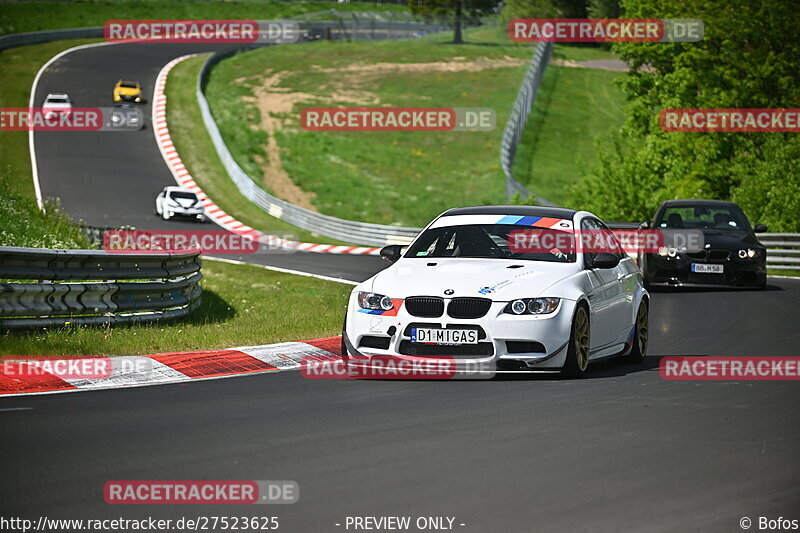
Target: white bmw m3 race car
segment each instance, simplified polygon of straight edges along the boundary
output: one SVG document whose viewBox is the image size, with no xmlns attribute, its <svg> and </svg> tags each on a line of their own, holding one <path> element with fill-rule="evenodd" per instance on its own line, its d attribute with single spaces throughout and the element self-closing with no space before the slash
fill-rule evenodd
<svg viewBox="0 0 800 533">
<path fill-rule="evenodd" d="M 498 372 L 548 372 L 576 378 L 586 374 L 589 362 L 624 355 L 634 362 L 642 361 L 647 349 L 649 297 L 636 264 L 624 252 L 612 232 L 592 213 L 567 209 L 526 206 L 487 206 L 450 209 L 431 222 L 408 247 L 395 245 L 385 247 L 380 254 L 394 264 L 354 288 L 350 296 L 342 336 L 342 353 L 347 365 L 361 365 L 373 358 L 391 356 L 402 358 L 446 357 L 494 366 Z M 583 235 L 603 234 L 608 250 L 583 246 Z"/>
</svg>

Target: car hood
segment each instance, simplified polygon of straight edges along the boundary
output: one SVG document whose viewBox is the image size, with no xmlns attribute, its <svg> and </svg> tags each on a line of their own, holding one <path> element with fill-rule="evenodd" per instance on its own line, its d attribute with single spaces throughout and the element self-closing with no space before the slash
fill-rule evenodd
<svg viewBox="0 0 800 533">
<path fill-rule="evenodd" d="M 733 250 L 737 250 L 744 247 L 762 247 L 753 233 L 744 231 L 726 231 L 704 230 L 703 233 L 705 244 L 710 246 L 710 248 L 717 248 Z"/>
<path fill-rule="evenodd" d="M 484 297 L 499 301 L 508 301 L 516 298 L 539 296 L 541 292 L 555 283 L 579 271 L 576 263 L 563 263 L 499 259 L 443 258 L 414 258 L 401 260 L 375 276 L 368 290 L 395 298 L 403 298 L 420 295 L 447 297 Z M 444 294 L 452 289 L 452 294 Z"/>
</svg>

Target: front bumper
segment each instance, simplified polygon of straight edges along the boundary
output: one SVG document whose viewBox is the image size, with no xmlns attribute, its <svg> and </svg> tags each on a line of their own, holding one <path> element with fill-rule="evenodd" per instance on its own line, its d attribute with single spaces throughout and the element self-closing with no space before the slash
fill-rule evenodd
<svg viewBox="0 0 800 533">
<path fill-rule="evenodd" d="M 497 371 L 559 371 L 564 364 L 571 331 L 572 318 L 576 302 L 562 299 L 555 312 L 545 315 L 513 315 L 502 312 L 508 302 L 493 302 L 489 310 L 483 317 L 475 319 L 454 319 L 444 315 L 437 318 L 422 318 L 409 314 L 404 303 L 387 313 L 365 312 L 356 303 L 355 295 L 351 295 L 343 336 L 346 352 L 343 357 L 354 356 L 349 362 L 362 364 L 372 356 L 392 356 L 404 358 L 449 357 L 467 366 L 495 364 Z M 411 328 L 424 327 L 450 329 L 477 329 L 478 344 L 436 345 L 412 342 Z"/>
<path fill-rule="evenodd" d="M 204 208 L 190 207 L 192 208 L 176 207 L 166 206 L 163 208 L 172 217 L 190 217 L 200 219 L 205 219 L 205 212 Z"/>
<path fill-rule="evenodd" d="M 673 257 L 665 257 L 654 254 L 648 254 L 645 259 L 647 263 L 645 269 L 648 275 L 649 284 L 654 286 L 671 287 L 686 287 L 709 288 L 727 287 L 738 288 L 750 288 L 762 286 L 766 280 L 766 262 L 762 259 L 746 259 L 730 258 L 722 260 L 698 260 L 690 258 L 684 253 L 680 253 Z M 723 273 L 696 273 L 691 271 L 692 263 L 723 265 Z"/>
<path fill-rule="evenodd" d="M 141 102 L 141 94 L 114 94 L 114 102 L 128 102 L 137 103 Z"/>
</svg>

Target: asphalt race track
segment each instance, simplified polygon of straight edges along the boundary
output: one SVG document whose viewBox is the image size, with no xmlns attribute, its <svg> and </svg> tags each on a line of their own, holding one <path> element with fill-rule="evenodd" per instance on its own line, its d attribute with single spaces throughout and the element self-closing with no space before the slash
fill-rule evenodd
<svg viewBox="0 0 800 533">
<path fill-rule="evenodd" d="M 292 532 L 342 531 L 346 515 L 454 516 L 457 532 L 587 531 L 740 531 L 741 517 L 800 518 L 800 395 L 797 382 L 759 381 L 664 381 L 657 372 L 661 355 L 710 355 L 800 356 L 800 333 L 794 323 L 800 299 L 800 281 L 772 279 L 767 291 L 712 291 L 653 293 L 651 308 L 651 345 L 644 366 L 601 362 L 585 380 L 559 381 L 544 378 L 445 382 L 308 380 L 293 372 L 130 389 L 9 398 L 0 401 L 0 503 L 6 516 L 79 518 L 237 516 L 279 516 L 281 530 Z M 107 134 L 115 139 L 73 140 L 64 135 L 36 143 L 44 195 L 62 195 L 66 210 L 93 223 L 162 228 L 151 209 L 156 190 L 173 182 L 147 130 L 134 134 Z M 102 485 L 113 479 L 258 479 L 298 481 L 301 501 L 285 506 L 114 506 L 103 503 Z M 89 96 L 94 90 L 103 103 L 117 77 L 137 77 L 149 88 L 162 64 L 187 51 L 174 47 L 136 52 L 137 44 L 89 49 L 69 55 L 41 80 L 40 93 L 57 89 Z M 292 254 L 268 259 L 302 268 L 317 260 L 317 270 L 360 280 L 381 267 L 375 258 Z M 75 105 L 98 105 L 78 99 Z"/>
</svg>

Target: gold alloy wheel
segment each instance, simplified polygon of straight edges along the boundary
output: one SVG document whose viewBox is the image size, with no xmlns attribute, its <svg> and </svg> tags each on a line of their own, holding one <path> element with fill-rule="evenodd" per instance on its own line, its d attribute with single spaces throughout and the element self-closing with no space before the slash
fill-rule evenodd
<svg viewBox="0 0 800 533">
<path fill-rule="evenodd" d="M 643 358 L 646 354 L 647 345 L 648 339 L 648 307 L 643 301 L 639 307 L 636 320 L 636 325 L 637 331 L 636 333 L 639 353 Z"/>
<path fill-rule="evenodd" d="M 580 306 L 577 311 L 575 317 L 574 336 L 576 361 L 579 369 L 582 373 L 588 368 L 589 353 L 589 322 L 587 313 L 584 307 Z"/>
</svg>

